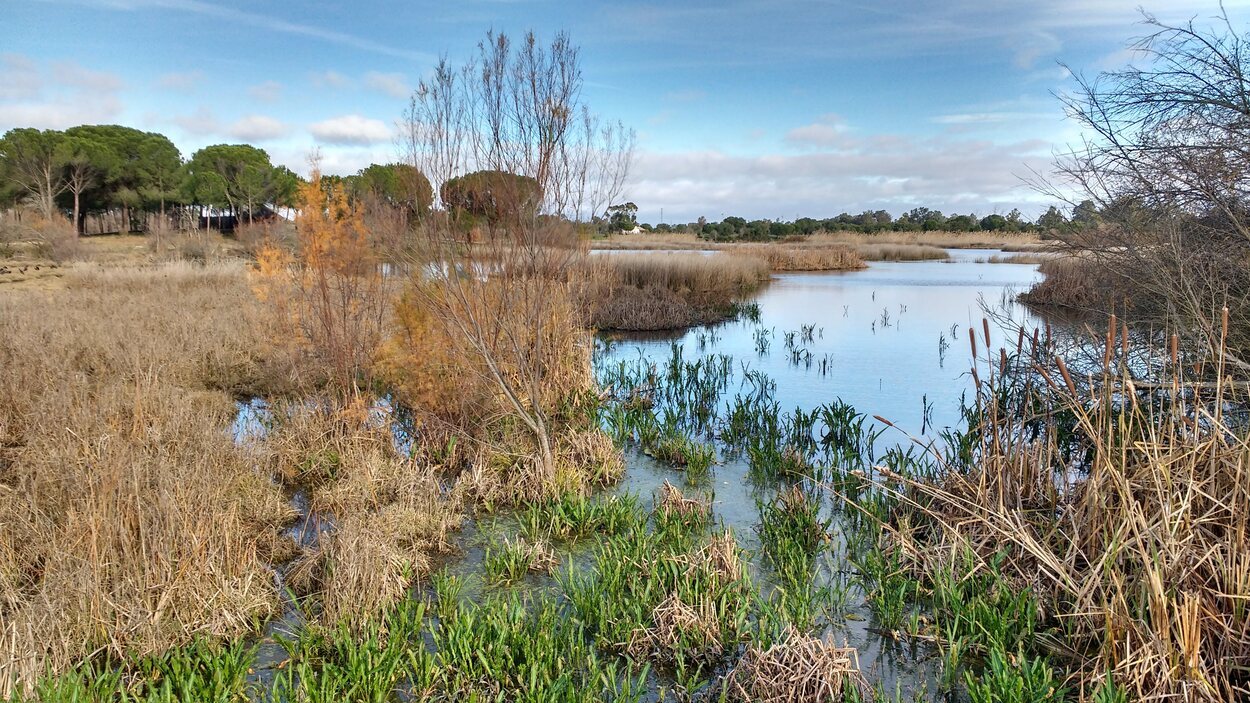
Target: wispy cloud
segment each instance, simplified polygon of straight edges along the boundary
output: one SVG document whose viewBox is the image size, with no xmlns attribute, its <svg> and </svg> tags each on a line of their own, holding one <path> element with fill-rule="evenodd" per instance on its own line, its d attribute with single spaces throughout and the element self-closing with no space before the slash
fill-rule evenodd
<svg viewBox="0 0 1250 703">
<path fill-rule="evenodd" d="M 270 80 L 248 87 L 248 95 L 259 102 L 270 103 L 274 103 L 280 98 L 283 92 L 283 84 L 273 80 Z"/>
<path fill-rule="evenodd" d="M 271 31 L 306 37 L 383 55 L 424 63 L 432 62 L 433 56 L 427 53 L 393 46 L 360 36 L 277 17 L 237 9 L 199 0 L 70 0 L 75 4 L 81 4 L 121 11 L 157 9 L 185 12 L 253 26 Z M 64 2 L 67 0 L 43 0 L 53 2 Z"/>
<path fill-rule="evenodd" d="M 159 89 L 181 92 L 192 92 L 202 84 L 205 78 L 204 72 L 198 70 L 182 72 L 172 72 L 161 74 L 157 79 L 156 84 Z"/>
<path fill-rule="evenodd" d="M 391 97 L 402 98 L 408 97 L 411 91 L 405 76 L 400 73 L 389 73 L 370 71 L 363 76 L 363 83 L 365 87 L 382 93 Z"/>
</svg>

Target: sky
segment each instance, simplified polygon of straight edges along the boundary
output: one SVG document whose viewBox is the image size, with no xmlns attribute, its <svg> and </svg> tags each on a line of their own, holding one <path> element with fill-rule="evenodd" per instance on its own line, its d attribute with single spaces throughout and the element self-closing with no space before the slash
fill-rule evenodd
<svg viewBox="0 0 1250 703">
<path fill-rule="evenodd" d="M 585 102 L 602 117 L 622 121 L 637 132 L 637 147 L 625 198 L 638 204 L 642 222 L 684 222 L 733 216 L 787 220 L 884 209 L 897 214 L 921 205 L 949 213 L 1005 214 L 1015 207 L 1032 218 L 1052 202 L 1027 184 L 1033 173 L 1049 173 L 1054 154 L 1081 139 L 1055 96 L 1074 89 L 1072 72 L 1091 76 L 1132 62 L 1128 42 L 1144 33 L 1139 6 L 1166 21 L 1208 23 L 1220 8 L 1211 0 L 942 0 L 708 0 L 704 1 L 396 0 L 0 0 L 6 30 L 0 40 L 0 132 L 15 127 L 63 128 L 80 124 L 121 124 L 168 135 L 185 154 L 210 144 L 248 142 L 265 149 L 276 162 L 306 173 L 309 154 L 318 149 L 325 172 L 344 174 L 401 158 L 393 135 L 413 89 L 443 55 L 456 63 L 471 57 L 488 29 L 518 35 L 533 29 L 542 39 L 564 30 L 581 49 Z M 1226 0 L 1225 7 L 1239 33 L 1250 23 L 1250 0 Z"/>
</svg>

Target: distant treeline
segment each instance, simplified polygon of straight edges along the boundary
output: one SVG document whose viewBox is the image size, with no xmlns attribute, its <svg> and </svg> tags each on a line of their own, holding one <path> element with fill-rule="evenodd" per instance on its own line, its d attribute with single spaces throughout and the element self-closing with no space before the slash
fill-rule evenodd
<svg viewBox="0 0 1250 703">
<path fill-rule="evenodd" d="M 741 217 L 726 217 L 719 222 L 708 222 L 702 217 L 696 222 L 681 224 L 639 224 L 639 229 L 649 232 L 669 232 L 692 233 L 704 238 L 718 240 L 769 240 L 795 235 L 807 235 L 824 231 L 848 231 L 866 233 L 893 231 L 943 231 L 966 232 L 994 231 L 1007 232 L 1043 232 L 1062 228 L 1074 220 L 1087 216 L 1088 204 L 1078 205 L 1071 219 L 1054 205 L 1034 221 L 1026 220 L 1017 208 L 1005 215 L 993 214 L 982 217 L 975 214 L 960 214 L 946 215 L 940 211 L 919 206 L 897 217 L 884 210 L 866 211 L 857 215 L 843 213 L 835 217 L 822 219 L 806 217 L 791 221 L 759 219 L 749 221 Z"/>
<path fill-rule="evenodd" d="M 203 147 L 186 159 L 165 135 L 114 125 L 90 125 L 63 130 L 13 129 L 0 137 L 0 211 L 24 203 L 47 219 L 58 213 L 70 218 L 79 232 L 143 231 L 158 221 L 170 226 L 231 228 L 237 223 L 272 217 L 276 209 L 296 207 L 301 177 L 282 165 L 274 165 L 265 150 L 245 144 L 225 144 Z M 434 197 L 430 183 L 417 169 L 403 164 L 373 165 L 347 177 L 331 176 L 322 181 L 329 187 L 343 188 L 353 197 L 372 197 L 415 212 L 428 210 Z"/>
</svg>

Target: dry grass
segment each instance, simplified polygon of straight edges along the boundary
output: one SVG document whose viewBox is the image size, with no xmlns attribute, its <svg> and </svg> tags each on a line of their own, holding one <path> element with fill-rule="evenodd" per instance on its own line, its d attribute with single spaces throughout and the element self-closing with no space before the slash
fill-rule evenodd
<svg viewBox="0 0 1250 703">
<path fill-rule="evenodd" d="M 686 497 L 681 490 L 666 480 L 661 486 L 659 499 L 656 503 L 656 512 L 665 518 L 684 522 L 692 519 L 701 520 L 709 514 L 710 504 L 700 500 Z"/>
<path fill-rule="evenodd" d="M 759 257 L 765 260 L 773 272 L 801 272 L 854 270 L 865 268 L 864 261 L 854 249 L 840 245 L 808 246 L 796 246 L 785 244 L 746 244 L 735 247 L 728 252 L 735 256 Z"/>
<path fill-rule="evenodd" d="M 192 635 L 233 636 L 251 627 L 252 618 L 272 614 L 277 602 L 266 554 L 277 526 L 291 516 L 279 487 L 255 469 L 252 456 L 232 442 L 228 427 L 234 411 L 233 395 L 272 389 L 281 375 L 262 354 L 264 330 L 239 265 L 200 267 L 177 264 L 138 269 L 96 269 L 79 265 L 67 271 L 64 291 L 0 293 L 0 467 L 0 687 L 29 685 L 47 666 L 58 670 L 95 651 L 142 655 L 188 640 Z"/>
<path fill-rule="evenodd" d="M 770 278 L 769 264 L 761 258 L 753 256 L 707 256 L 696 254 L 620 254 L 589 257 L 586 272 L 581 278 L 581 295 L 589 312 L 591 324 L 600 329 L 645 330 L 673 329 L 711 322 L 724 318 L 736 301 L 761 287 Z"/>
<path fill-rule="evenodd" d="M 937 573 L 955 555 L 969 550 L 987 563 L 997 559 L 1005 577 L 1032 590 L 1043 610 L 1063 630 L 1063 653 L 1087 692 L 1109 677 L 1130 700 L 1243 701 L 1250 691 L 1250 514 L 1250 440 L 1241 421 L 1224 415 L 1225 409 L 1246 403 L 1244 387 L 1232 382 L 1216 359 L 1204 368 L 1182 363 L 1176 347 L 1157 360 L 1173 371 L 1156 386 L 1134 378 L 1123 361 L 1130 348 L 1113 317 L 1106 336 L 1100 366 L 1075 375 L 1062 363 L 1025 350 L 1023 371 L 1033 367 L 1035 381 L 1004 398 L 998 377 L 983 364 L 978 390 L 984 418 L 976 460 L 970 468 L 953 467 L 930 482 L 886 474 L 908 486 L 911 506 L 932 519 L 936 533 L 908 543 L 919 573 Z M 1016 407 L 1052 407 L 1038 436 L 1032 415 L 1024 421 Z M 897 534 L 906 540 L 924 533 Z"/>
<path fill-rule="evenodd" d="M 997 255 L 977 259 L 976 263 L 1007 264 L 1038 265 L 1046 263 L 1056 258 L 1055 254 L 1037 253 L 1022 253 L 1005 256 Z"/>
<path fill-rule="evenodd" d="M 1021 301 L 1033 305 L 1052 306 L 1080 311 L 1091 311 L 1104 312 L 1124 309 L 1129 303 L 1129 291 L 1123 278 L 1113 273 L 1099 262 L 1077 256 L 1066 256 L 1059 258 L 1050 258 L 1040 263 L 1039 270 L 1046 277 L 1020 296 Z"/>
<path fill-rule="evenodd" d="M 757 645 L 751 645 L 725 681 L 729 700 L 756 703 L 814 703 L 844 700 L 849 690 L 870 694 L 867 684 L 859 671 L 857 651 L 852 647 L 839 647 L 827 640 L 806 635 L 790 626 L 780 640 L 765 649 Z"/>
</svg>

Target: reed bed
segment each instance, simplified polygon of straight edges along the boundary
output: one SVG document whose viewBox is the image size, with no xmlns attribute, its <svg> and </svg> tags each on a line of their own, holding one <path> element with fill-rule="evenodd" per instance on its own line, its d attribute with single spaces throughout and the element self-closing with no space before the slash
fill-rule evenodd
<svg viewBox="0 0 1250 703">
<path fill-rule="evenodd" d="M 1055 259 L 1055 255 L 1042 253 L 1020 253 L 1005 256 L 999 255 L 994 255 L 987 257 L 977 259 L 975 263 L 1006 264 L 1039 265 Z"/>
<path fill-rule="evenodd" d="M 1112 317 L 1097 366 L 1076 371 L 1050 356 L 1047 345 L 1029 348 L 1023 336 L 1014 353 L 995 352 L 979 361 L 978 404 L 983 420 L 973 427 L 964 461 L 945 460 L 929 478 L 885 473 L 904 488 L 902 506 L 893 519 L 910 512 L 911 530 L 892 530 L 920 574 L 962 573 L 936 590 L 956 593 L 949 604 L 998 597 L 998 605 L 982 610 L 1021 624 L 1004 629 L 1024 638 L 997 642 L 978 637 L 989 665 L 980 683 L 1023 681 L 1034 691 L 1061 687 L 1037 653 L 1022 658 L 1018 645 L 1030 638 L 1034 622 L 1050 627 L 1048 658 L 1072 671 L 1069 684 L 1100 700 L 1236 700 L 1250 695 L 1250 613 L 1245 604 L 1250 595 L 1250 441 L 1241 422 L 1225 412 L 1247 400 L 1218 357 L 1200 365 L 1184 361 L 1175 343 L 1151 362 L 1167 371 L 1158 383 L 1147 383 L 1135 373 L 1127 334 Z M 991 585 L 958 586 L 972 574 Z M 984 691 L 970 685 L 975 700 L 988 700 Z M 1036 604 L 1018 603 L 1021 593 L 1036 599 Z M 1040 418 L 1021 410 L 1045 408 Z M 954 640 L 949 624 L 942 638 Z"/>
<path fill-rule="evenodd" d="M 721 320 L 733 314 L 737 302 L 766 283 L 770 275 L 769 265 L 764 259 L 752 256 L 707 256 L 692 254 L 621 255 L 591 256 L 581 282 L 581 296 L 588 311 L 591 324 L 598 329 L 646 330 L 674 329 Z"/>
<path fill-rule="evenodd" d="M 1080 256 L 1066 256 L 1042 261 L 1038 269 L 1046 277 L 1020 296 L 1020 300 L 1031 305 L 1050 306 L 1075 310 L 1103 312 L 1111 310 L 1123 310 L 1131 303 L 1125 281 L 1099 262 Z"/>
<path fill-rule="evenodd" d="M 91 654 L 143 657 L 194 638 L 236 636 L 276 609 L 278 600 L 266 561 L 279 526 L 291 517 L 279 487 L 256 468 L 253 456 L 233 443 L 228 428 L 235 411 L 233 396 L 283 388 L 289 370 L 265 357 L 265 327 L 238 264 L 199 266 L 174 264 L 133 269 L 110 269 L 77 265 L 67 271 L 65 291 L 5 293 L 0 305 L 0 483 L 0 696 L 30 687 L 46 670 L 60 671 Z"/>
<path fill-rule="evenodd" d="M 852 245 L 856 252 L 861 258 L 867 261 L 922 261 L 945 260 L 950 258 L 948 253 L 943 249 L 938 247 L 924 244 L 891 243 L 864 243 Z"/>
<path fill-rule="evenodd" d="M 830 245 L 815 247 L 802 247 L 776 243 L 763 245 L 749 244 L 740 245 L 728 251 L 735 256 L 759 257 L 765 260 L 773 272 L 785 272 L 844 271 L 865 268 L 865 264 L 859 253 L 854 248 L 838 245 Z"/>
</svg>

